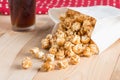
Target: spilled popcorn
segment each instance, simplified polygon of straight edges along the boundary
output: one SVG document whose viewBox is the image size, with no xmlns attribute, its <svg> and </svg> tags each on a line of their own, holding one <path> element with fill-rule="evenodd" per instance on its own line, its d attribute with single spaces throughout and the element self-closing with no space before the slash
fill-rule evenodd
<svg viewBox="0 0 120 80">
<path fill-rule="evenodd" d="M 85 15 L 75 11 L 68 9 L 68 10 L 65 14 L 61 15 L 60 20 L 61 20 L 58 26 L 58 28 L 54 34 L 55 35 L 49 34 L 47 35 L 45 39 L 42 39 L 41 43 L 42 48 L 48 50 L 48 53 L 45 53 L 38 48 L 37 47 L 30 50 L 30 51 L 35 57 L 40 59 L 44 62 L 40 69 L 40 70 L 45 71 L 50 71 L 56 69 L 64 69 L 68 67 L 70 65 L 75 65 L 79 63 L 80 59 L 80 57 L 89 57 L 93 55 L 98 53 L 99 51 L 97 46 L 91 39 L 91 35 L 95 25 L 96 21 L 96 19 L 92 17 Z"/>
<path fill-rule="evenodd" d="M 30 58 L 28 57 L 27 57 L 23 59 L 22 63 L 22 67 L 25 69 L 27 69 L 31 67 L 32 66 L 32 62 Z"/>
</svg>

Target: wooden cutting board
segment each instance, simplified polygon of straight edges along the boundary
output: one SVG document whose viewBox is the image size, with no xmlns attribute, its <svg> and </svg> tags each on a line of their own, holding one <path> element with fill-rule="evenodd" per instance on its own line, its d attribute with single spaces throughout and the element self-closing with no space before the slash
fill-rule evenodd
<svg viewBox="0 0 120 80">
<path fill-rule="evenodd" d="M 40 47 L 41 44 L 40 43 L 41 39 L 45 37 L 48 33 L 50 33 L 54 24 L 53 23 L 47 15 L 38 15 L 36 21 L 36 30 L 31 32 L 15 32 L 11 30 L 10 20 L 9 16 L 0 16 L 0 80 L 120 80 L 120 40 L 118 40 L 112 45 L 102 53 L 99 55 L 95 55 L 89 58 L 84 58 L 82 57 L 79 64 L 78 65 L 70 66 L 66 69 L 62 70 L 57 70 L 49 72 L 42 72 L 38 71 L 39 67 L 41 63 L 40 60 L 38 60 L 31 56 L 28 52 L 29 49 L 36 46 Z M 20 65 L 21 65 L 21 61 L 25 56 L 29 56 L 32 57 L 33 65 L 33 67 L 27 70 L 22 69 Z"/>
</svg>

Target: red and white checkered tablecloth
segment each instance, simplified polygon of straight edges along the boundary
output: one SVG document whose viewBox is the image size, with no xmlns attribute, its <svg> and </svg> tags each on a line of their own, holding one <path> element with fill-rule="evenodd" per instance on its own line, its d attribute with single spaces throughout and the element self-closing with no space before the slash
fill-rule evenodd
<svg viewBox="0 0 120 80">
<path fill-rule="evenodd" d="M 36 0 L 36 14 L 47 14 L 49 8 L 58 7 L 81 7 L 81 6 L 85 7 L 99 5 L 106 5 L 113 6 L 119 8 L 120 8 L 120 0 Z M 11 14 L 10 13 L 8 4 L 8 0 L 0 0 L 0 14 L 7 15 Z"/>
</svg>

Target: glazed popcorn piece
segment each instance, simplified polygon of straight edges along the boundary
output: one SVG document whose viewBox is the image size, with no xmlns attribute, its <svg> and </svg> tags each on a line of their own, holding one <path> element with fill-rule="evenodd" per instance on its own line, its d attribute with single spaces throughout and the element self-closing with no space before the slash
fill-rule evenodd
<svg viewBox="0 0 120 80">
<path fill-rule="evenodd" d="M 38 58 L 42 59 L 44 56 L 46 54 L 37 47 L 36 47 L 32 49 L 31 48 L 30 53 L 31 53 L 37 58 Z"/>
<path fill-rule="evenodd" d="M 93 31 L 93 27 L 91 27 L 91 29 L 86 32 L 89 37 L 91 37 L 92 31 Z"/>
<path fill-rule="evenodd" d="M 65 31 L 60 30 L 56 30 L 58 31 L 54 34 L 59 38 L 65 38 L 66 36 L 67 35 L 63 32 Z"/>
<path fill-rule="evenodd" d="M 65 51 L 65 55 L 66 57 L 70 57 L 74 55 L 75 53 L 71 50 L 73 49 L 70 49 Z"/>
<path fill-rule="evenodd" d="M 58 43 L 56 44 L 60 46 L 64 45 L 65 41 L 65 39 L 60 37 L 58 37 L 56 41 Z"/>
<path fill-rule="evenodd" d="M 45 48 L 49 48 L 50 43 L 49 45 L 50 41 L 48 39 L 44 39 L 40 42 L 42 43 L 42 48 L 47 49 Z"/>
<path fill-rule="evenodd" d="M 55 55 L 51 54 L 46 54 L 46 61 L 49 62 L 53 62 L 54 60 Z"/>
<path fill-rule="evenodd" d="M 67 36 L 71 36 L 75 33 L 70 29 L 66 31 L 65 32 Z"/>
<path fill-rule="evenodd" d="M 41 71 L 45 71 L 46 72 L 54 70 L 55 66 L 52 62 L 47 62 L 43 63 L 43 64 L 40 69 Z"/>
<path fill-rule="evenodd" d="M 63 23 L 65 24 L 64 28 L 68 30 L 69 29 L 71 28 L 72 24 L 74 21 L 74 20 L 69 17 L 66 17 Z"/>
<path fill-rule="evenodd" d="M 73 39 L 72 38 L 72 43 L 75 44 L 79 44 L 80 42 L 80 36 L 79 35 L 75 35 Z"/>
<path fill-rule="evenodd" d="M 71 27 L 72 31 L 76 31 L 80 30 L 81 24 L 82 23 L 77 22 L 73 23 L 73 25 Z"/>
<path fill-rule="evenodd" d="M 65 20 L 66 16 L 66 14 L 61 14 L 60 16 L 60 20 L 63 21 Z"/>
<path fill-rule="evenodd" d="M 54 56 L 57 52 L 57 47 L 53 46 L 49 49 L 49 53 L 54 54 Z"/>
<path fill-rule="evenodd" d="M 80 14 L 75 14 L 74 17 L 75 20 L 81 23 L 85 20 L 87 16 L 83 14 L 78 13 Z"/>
<path fill-rule="evenodd" d="M 81 42 L 85 44 L 89 43 L 90 39 L 87 35 L 83 35 L 81 38 Z"/>
<path fill-rule="evenodd" d="M 36 56 L 34 57 L 42 59 L 44 57 L 45 53 L 43 51 L 40 51 L 34 55 Z"/>
<path fill-rule="evenodd" d="M 83 23 L 82 27 L 84 27 L 87 31 L 87 28 L 92 26 L 91 22 L 89 21 L 91 20 L 84 20 Z"/>
<path fill-rule="evenodd" d="M 30 52 L 30 53 L 34 54 L 39 53 L 40 49 L 37 47 L 35 47 L 31 49 Z"/>
<path fill-rule="evenodd" d="M 32 66 L 32 62 L 30 58 L 28 57 L 27 57 L 23 59 L 22 63 L 22 67 L 25 69 L 27 69 L 31 67 Z"/>
<path fill-rule="evenodd" d="M 75 53 L 79 55 L 79 54 L 83 52 L 84 48 L 82 44 L 78 44 L 76 45 L 72 48 Z"/>
<path fill-rule="evenodd" d="M 57 64 L 57 68 L 60 69 L 64 69 L 68 67 L 68 61 L 66 60 L 60 60 L 62 61 L 58 61 Z"/>
<path fill-rule="evenodd" d="M 52 34 L 48 34 L 46 37 L 46 39 L 51 40 L 52 38 Z"/>
<path fill-rule="evenodd" d="M 73 55 L 70 59 L 70 64 L 74 65 L 78 63 L 79 63 L 80 59 L 81 58 L 77 55 Z"/>
<path fill-rule="evenodd" d="M 65 41 L 64 48 L 70 50 L 68 49 L 73 49 L 71 48 L 75 45 L 73 44 L 69 41 L 67 41 L 66 43 Z"/>
<path fill-rule="evenodd" d="M 97 54 L 99 52 L 98 48 L 96 44 L 90 44 L 89 46 L 91 50 L 92 54 Z"/>
<path fill-rule="evenodd" d="M 57 60 L 61 60 L 65 58 L 65 54 L 63 49 L 59 49 L 59 50 L 55 55 L 55 56 Z"/>
<path fill-rule="evenodd" d="M 74 35 L 71 35 L 66 37 L 66 41 L 68 41 L 72 42 L 72 41 L 74 37 Z"/>
<path fill-rule="evenodd" d="M 83 56 L 88 57 L 90 57 L 92 54 L 91 49 L 88 47 L 87 46 L 83 53 Z"/>
</svg>

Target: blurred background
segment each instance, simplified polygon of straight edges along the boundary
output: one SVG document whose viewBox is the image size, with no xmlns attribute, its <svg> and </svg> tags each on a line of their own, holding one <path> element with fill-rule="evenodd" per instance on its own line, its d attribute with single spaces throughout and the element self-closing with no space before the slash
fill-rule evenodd
<svg viewBox="0 0 120 80">
<path fill-rule="evenodd" d="M 94 6 L 101 5 L 108 6 L 112 6 L 118 8 L 120 8 L 120 0 L 36 0 L 36 14 L 47 14 L 49 8 L 58 7 L 83 7 Z M 3 15 L 9 15 L 10 13 L 8 4 L 8 0 L 0 0 L 0 14 Z"/>
</svg>

